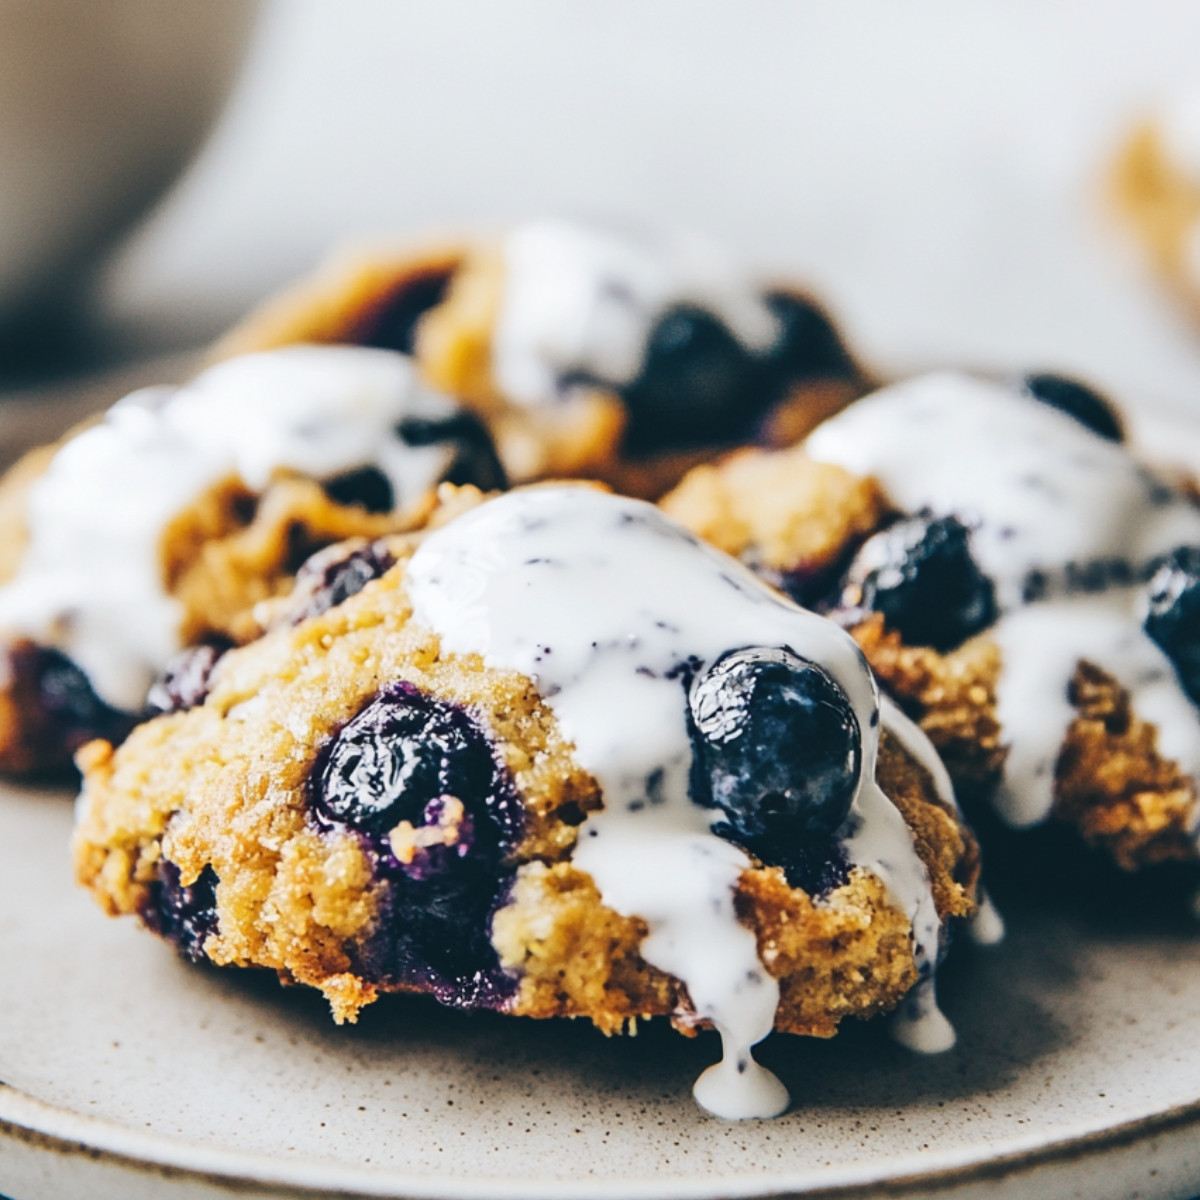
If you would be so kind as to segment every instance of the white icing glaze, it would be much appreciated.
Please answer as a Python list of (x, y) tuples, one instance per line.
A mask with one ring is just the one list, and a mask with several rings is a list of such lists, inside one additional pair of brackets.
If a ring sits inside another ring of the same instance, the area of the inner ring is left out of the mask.
[(930, 976), (921, 980), (903, 1000), (892, 1018), (889, 1029), (893, 1039), (916, 1053), (935, 1054), (950, 1050), (956, 1043), (955, 1030), (937, 1004), (935, 978)]
[(719, 249), (700, 237), (677, 232), (655, 236), (559, 219), (527, 223), (512, 230), (503, 242), (504, 290), (493, 339), (493, 371), (501, 389), (511, 400), (524, 405), (546, 404), (561, 398), (564, 376), (581, 375), (615, 386), (631, 383), (640, 371), (652, 325), (673, 304), (691, 303), (718, 315), (746, 347), (765, 351), (779, 336), (778, 322), (759, 294)]
[[(736, 920), (732, 901), (737, 879), (750, 862), (744, 852), (710, 831), (717, 814), (690, 801), (687, 777), (692, 758), (681, 665), (708, 666), (732, 648), (785, 646), (823, 666), (839, 683), (853, 707), (862, 735), (862, 775), (841, 836), (848, 861), (875, 871), (914, 926), (914, 957), (924, 976), (936, 965), (940, 928), (924, 866), (915, 852), (910, 828), (874, 782), (880, 699), (857, 645), (838, 627), (779, 598), (734, 561), (700, 543), (651, 505), (575, 485), (510, 493), (464, 515), (424, 540), (406, 572), (416, 620), (435, 630), (447, 651), (481, 654), (489, 664), (527, 674), (554, 711), (580, 762), (600, 782), (606, 807), (583, 824), (573, 861), (593, 876), (606, 903), (621, 913), (643, 917), (651, 930), (641, 949), (647, 960), (685, 982), (698, 1016), (712, 1021), (722, 1034), (726, 1061), (697, 1084), (697, 1099), (724, 1117), (773, 1116), (787, 1103), (779, 1084), (754, 1061), (749, 1048), (771, 1030), (779, 988), (759, 960), (753, 934)], [(908, 723), (900, 740), (924, 743), (924, 736)]]
[(183, 388), (147, 388), (116, 403), (102, 422), (67, 441), (29, 492), (29, 543), (16, 578), (0, 590), (0, 630), (58, 647), (84, 669), (98, 695), (117, 708), (138, 709), (155, 674), (179, 646), (180, 605), (164, 590), (161, 541), (166, 525), (214, 484), (236, 475), (252, 490), (262, 490), (277, 469), (323, 478), (372, 464), (389, 477), (398, 505), (414, 500), (440, 479), (453, 453), (445, 444), (411, 448), (394, 432), (397, 420), (409, 416), (444, 418), (457, 411), (451, 402), (421, 386), (409, 360), (393, 352), (346, 347), (298, 346), (230, 360), (209, 369)]
[(985, 946), (997, 945), (1003, 941), (1006, 935), (1004, 919), (986, 890), (981, 887), (978, 891), (976, 911), (967, 923), (967, 934), (976, 945)]
[[(1009, 756), (996, 804), (1003, 818), (1019, 828), (1042, 821), (1051, 810), (1056, 759), (1073, 713), (1067, 690), (1079, 660), (1094, 661), (1129, 690), (1135, 711), (1158, 726), (1160, 751), (1191, 775), (1200, 770), (1200, 718), (1180, 686), (1170, 661), (1142, 629), (1144, 589), (1119, 581), (1090, 593), (1071, 589), (1071, 567), (1100, 562), (1122, 564), (1127, 579), (1179, 545), (1200, 545), (1200, 510), (1159, 481), (1124, 448), (1094, 435), (1073, 418), (1004, 386), (947, 371), (882, 389), (821, 426), (806, 442), (811, 457), (878, 478), (891, 500), (902, 509), (956, 515), (971, 528), (972, 554), (994, 583), (1001, 616), (990, 632), (1003, 654), (996, 706)], [(1046, 582), (1042, 597), (1029, 596), (1026, 585), (1035, 572)]]

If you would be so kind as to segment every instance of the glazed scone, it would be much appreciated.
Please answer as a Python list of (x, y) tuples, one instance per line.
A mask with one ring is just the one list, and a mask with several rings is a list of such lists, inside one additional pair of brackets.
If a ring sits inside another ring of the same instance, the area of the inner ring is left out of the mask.
[(932, 738), (964, 797), (990, 796), (1005, 822), (1025, 828), (1053, 816), (1069, 822), (1126, 868), (1196, 856), (1200, 812), (1196, 781), (1200, 763), (1200, 551), (1200, 513), (1191, 496), (1152, 472), (1121, 445), (1121, 423), (1106, 402), (1082, 385), (1054, 376), (1032, 376), (1013, 386), (944, 372), (881, 389), (819, 427), (802, 446), (773, 454), (751, 451), (692, 474), (662, 504), (668, 512), (796, 597), (827, 611), (852, 631), (882, 682)]
[(647, 504), (576, 484), (520, 490), (480, 504), (418, 540), (339, 553), (344, 564), (372, 563), (378, 576), (340, 604), (330, 557), (313, 587), (257, 641), (203, 665), (201, 685), (175, 691), (181, 709), (139, 726), (118, 750), (100, 740), (85, 748), (75, 858), (79, 878), (109, 913), (134, 913), (195, 960), (273, 968), (283, 979), (321, 988), (340, 1022), (386, 991), (429, 991), (445, 1004), (537, 1017), (580, 1016), (613, 1033), (643, 1017), (668, 1016), (684, 1031), (713, 1023), (726, 1039), (726, 1064), (699, 1084), (700, 1102), (725, 1115), (775, 1115), (787, 1097), (754, 1063), (749, 1048), (773, 1029), (828, 1037), (845, 1016), (868, 1017), (906, 1001), (900, 1035), (920, 1048), (939, 1049), (954, 1037), (937, 1008), (932, 984), (950, 920), (973, 912), (977, 854), (929, 741), (877, 691), (855, 642), (833, 624), (793, 606)]
[(696, 237), (678, 233), (653, 235), (575, 221), (545, 220), (517, 225), (501, 236), (446, 250), (349, 254), (253, 314), (217, 347), (218, 355), (267, 348), (296, 340), (357, 342), (411, 351), (432, 384), (472, 405), (490, 422), (506, 469), (514, 481), (551, 477), (601, 477), (628, 494), (657, 495), (715, 448), (753, 441), (787, 445), (867, 386), (827, 315), (811, 298), (791, 288), (762, 288), (752, 283), (719, 249)]
[(177, 650), (198, 640), (226, 644), (256, 631), (244, 621), (252, 605), (287, 589), (298, 565), (320, 547), (351, 536), (375, 537), (424, 522), (442, 480), (496, 488), (504, 478), (485, 427), (476, 416), (420, 383), (409, 359), (394, 352), (345, 347), (296, 346), (226, 361), (181, 388), (148, 388), (120, 400), (101, 420), (19, 462), (0, 485), (0, 771), (31, 772), (64, 768), (79, 745), (97, 735), (117, 741), (143, 707), (149, 684)]

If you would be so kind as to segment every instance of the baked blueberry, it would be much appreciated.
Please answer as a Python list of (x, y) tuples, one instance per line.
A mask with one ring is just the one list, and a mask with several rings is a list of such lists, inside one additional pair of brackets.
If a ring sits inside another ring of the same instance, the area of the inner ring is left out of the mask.
[(641, 373), (620, 391), (629, 415), (624, 444), (631, 453), (647, 452), (668, 444), (698, 444), (731, 440), (754, 423), (765, 401), (762, 363), (741, 344), (723, 322), (707, 311), (687, 304), (667, 309), (650, 332)]
[(693, 748), (691, 791), (694, 802), (723, 810), (725, 821), (713, 828), (750, 849), (761, 859), (810, 880), (821, 864), (830, 862), (830, 837), (845, 820), (855, 793), (862, 764), (861, 738), (857, 720), (844, 691), (824, 669), (784, 648), (748, 648), (728, 653), (692, 682), (688, 698)]
[(1124, 441), (1123, 425), (1109, 402), (1087, 385), (1067, 377), (1051, 373), (1032, 373), (1024, 376), (1020, 385), (1029, 395), (1071, 416), (1102, 438), (1119, 443)]
[(454, 448), (454, 457), (442, 477), (444, 482), (459, 485), (471, 484), (484, 491), (503, 490), (508, 486), (506, 475), (498, 456), (491, 436), (485, 423), (474, 413), (463, 410), (444, 418), (407, 417), (396, 426), (397, 435), (410, 447), (421, 447), (447, 443)]
[(139, 910), (141, 918), (151, 930), (175, 944), (178, 950), (193, 963), (203, 961), (205, 957), (203, 949), (206, 938), (218, 928), (215, 893), (217, 877), (211, 866), (205, 868), (192, 885), (181, 885), (179, 868), (167, 859), (160, 859), (157, 868), (157, 877), (149, 886), (147, 899)]
[(790, 383), (806, 379), (826, 377), (841, 377), (852, 378), (857, 375), (857, 368), (833, 323), (821, 307), (806, 297), (795, 292), (775, 291), (765, 295), (766, 302), (780, 323), (781, 333), (770, 353), (771, 370), (783, 392)]
[(1148, 587), (1148, 610), (1145, 620), (1145, 630), (1173, 662), (1182, 685), (1194, 703), (1200, 704), (1200, 548), (1180, 547), (1173, 552), (1153, 576)]
[(147, 708), (154, 712), (161, 713), (185, 711), (202, 703), (208, 694), (212, 674), (219, 659), (231, 643), (205, 644), (186, 649), (174, 656), (152, 686), (147, 697)]
[(445, 298), (453, 273), (450, 269), (426, 270), (408, 275), (365, 316), (363, 330), (357, 341), (364, 346), (395, 350), (411, 355), (415, 349), (417, 327), (421, 317)]
[(491, 917), (506, 893), (513, 875), (505, 861), (519, 837), (522, 821), (520, 801), (506, 772), (496, 763), (489, 738), (464, 710), (400, 682), (371, 701), (335, 738), (315, 779), (312, 799), (320, 816), (361, 833), (376, 853), (379, 873), (389, 886), (388, 910), (403, 916), (382, 920), (363, 953), (363, 967), (376, 978), (428, 986), (445, 1003), (471, 1007), (486, 1003), (481, 997), (506, 995), (505, 980), (489, 937)]
[(332, 609), (359, 592), (368, 582), (382, 576), (396, 561), (384, 539), (371, 542), (356, 541), (334, 544), (311, 556), (299, 568), (288, 608), (290, 621), (294, 624)]
[(355, 505), (373, 513), (388, 513), (394, 508), (394, 490), (386, 474), (376, 466), (368, 465), (342, 474), (325, 481), (322, 485), (327, 495), (338, 504), (348, 506)]
[(843, 608), (881, 613), (889, 627), (895, 629), (907, 643), (948, 651), (992, 623), (997, 618), (994, 587), (972, 558), (968, 530), (957, 518), (920, 516), (898, 522), (865, 542), (849, 569), (840, 602)]

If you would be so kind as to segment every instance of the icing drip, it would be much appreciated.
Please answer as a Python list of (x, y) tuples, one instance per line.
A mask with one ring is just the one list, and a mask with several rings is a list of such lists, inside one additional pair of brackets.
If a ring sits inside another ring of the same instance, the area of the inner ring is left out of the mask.
[(1200, 770), (1200, 718), (1180, 686), (1173, 665), (1143, 630), (1144, 588), (1136, 586), (1155, 559), (1182, 545), (1200, 546), (1200, 510), (1166, 486), (1120, 446), (1096, 436), (1066, 414), (1004, 386), (947, 371), (880, 390), (821, 426), (806, 442), (811, 457), (878, 478), (894, 504), (907, 511), (956, 516), (971, 528), (971, 553), (994, 582), (1002, 616), (989, 631), (1000, 647), (1003, 665), (997, 696), (998, 714), (1008, 751), (1004, 783), (995, 800), (1003, 819), (1020, 828), (1047, 818), (1053, 801), (1055, 767), (1064, 736), (1075, 714), (1067, 693), (1078, 662), (1092, 660), (1129, 691), (1135, 712), (1158, 727), (1159, 750), (1191, 775)]
[(59, 648), (84, 670), (98, 696), (120, 709), (139, 710), (153, 677), (179, 646), (180, 607), (164, 588), (161, 542), (167, 524), (210, 488), (233, 476), (260, 492), (280, 469), (323, 479), (360, 467), (375, 466), (388, 478), (398, 508), (437, 483), (454, 453), (445, 443), (413, 448), (394, 429), (402, 417), (444, 419), (458, 411), (450, 401), (422, 387), (409, 360), (390, 352), (355, 348), (299, 346), (227, 361), (207, 370), (182, 389), (154, 388), (131, 394), (111, 408), (103, 421), (65, 442), (29, 494), (29, 543), (16, 578), (0, 590), (0, 630)]
[(985, 946), (996, 945), (1003, 941), (1006, 935), (1005, 922), (985, 889), (979, 888), (976, 913), (967, 921), (967, 934), (976, 945)]
[(699, 237), (682, 234), (651, 236), (562, 220), (548, 220), (522, 225), (508, 234), (503, 246), (505, 285), (493, 341), (493, 368), (502, 392), (518, 403), (533, 406), (558, 400), (571, 377), (585, 376), (615, 386), (631, 383), (640, 371), (653, 322), (671, 305), (690, 303), (716, 314), (745, 346), (753, 350), (767, 350), (780, 334), (778, 322), (759, 294), (717, 248)]
[[(846, 693), (862, 731), (862, 772), (841, 839), (849, 862), (875, 871), (914, 926), (914, 958), (925, 975), (936, 965), (940, 930), (927, 876), (903, 817), (874, 783), (879, 701), (873, 680), (853, 640), (836, 626), (779, 598), (738, 564), (702, 544), (652, 506), (577, 485), (512, 493), (482, 505), (426, 538), (406, 572), (416, 620), (435, 630), (447, 651), (481, 654), (491, 665), (529, 675), (555, 714), (579, 761), (601, 783), (605, 807), (582, 825), (573, 861), (593, 877), (606, 903), (621, 913), (643, 917), (650, 929), (641, 949), (647, 961), (685, 982), (698, 1017), (711, 1021), (723, 1035), (724, 1062), (702, 1077), (695, 1092), (702, 1105), (725, 1117), (772, 1116), (787, 1103), (781, 1085), (754, 1061), (749, 1048), (772, 1029), (779, 988), (758, 958), (754, 935), (737, 921), (732, 897), (748, 855), (710, 830), (719, 814), (691, 803), (687, 782), (692, 756), (682, 672), (702, 670), (733, 648), (786, 646), (827, 669)], [(911, 726), (898, 736), (925, 742)]]
[(890, 1031), (893, 1039), (916, 1053), (935, 1054), (950, 1050), (956, 1044), (956, 1035), (952, 1025), (942, 1012), (937, 1003), (935, 979), (931, 976), (921, 980), (902, 1001), (891, 1022)]

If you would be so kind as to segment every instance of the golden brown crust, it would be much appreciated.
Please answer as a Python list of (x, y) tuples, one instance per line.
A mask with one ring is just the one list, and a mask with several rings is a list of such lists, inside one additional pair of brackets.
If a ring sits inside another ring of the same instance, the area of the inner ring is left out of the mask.
[[(77, 875), (109, 913), (141, 913), (150, 904), (162, 857), (177, 866), (182, 885), (189, 886), (210, 866), (215, 872), (219, 929), (204, 942), (204, 954), (217, 963), (265, 966), (324, 991), (338, 1020), (349, 1020), (381, 990), (405, 989), (355, 972), (355, 950), (381, 919), (382, 891), (360, 842), (319, 829), (309, 814), (308, 779), (323, 745), (385, 685), (401, 679), (464, 708), (485, 724), (524, 804), (525, 830), (514, 857), (518, 872), (511, 894), (493, 919), (492, 938), (504, 966), (520, 973), (519, 989), (508, 1011), (529, 1016), (580, 1015), (613, 1033), (640, 1015), (688, 1016), (687, 994), (677, 981), (648, 965), (639, 954), (645, 925), (605, 907), (593, 881), (569, 861), (581, 822), (602, 804), (597, 782), (578, 767), (552, 713), (524, 676), (488, 667), (477, 656), (444, 654), (434, 636), (413, 624), (403, 582), (405, 550), (398, 542), (399, 564), (338, 607), (294, 627), (282, 626), (223, 659), (204, 705), (146, 723), (118, 750), (95, 742), (79, 756), (86, 780), (74, 848)], [(894, 1005), (915, 980), (911, 926), (878, 879), (859, 867), (842, 886), (815, 900), (771, 868), (756, 865), (742, 875), (737, 895), (738, 915), (756, 931), (765, 964), (782, 982), (778, 1027), (827, 1037), (845, 1015), (867, 1015)], [(879, 776), (910, 824), (942, 916), (964, 915), (974, 906), (975, 852), (970, 836), (936, 799), (930, 778), (896, 744), (885, 738)]]
[(1055, 815), (1077, 826), (1089, 843), (1103, 846), (1120, 866), (1128, 870), (1156, 862), (1195, 859), (1198, 812), (1195, 782), (1181, 772), (1177, 764), (1158, 754), (1156, 729), (1132, 712), (1127, 691), (1097, 666), (1080, 662), (1072, 682), (1071, 700), (1078, 713), (1068, 732), (1056, 769)]
[(416, 282), (450, 277), (470, 251), (465, 241), (444, 239), (391, 250), (380, 247), (347, 249), (334, 254), (309, 277), (272, 297), (250, 313), (215, 345), (210, 357), (215, 361), (246, 353), (273, 349), (300, 342), (361, 344), (368, 339), (389, 301), (402, 289)]
[(733, 453), (718, 463), (699, 466), (659, 503), (667, 513), (718, 548), (734, 556), (752, 558), (755, 564), (777, 571), (816, 572), (838, 559), (852, 545), (875, 529), (888, 508), (875, 481), (857, 477), (842, 468), (809, 460), (802, 447), (770, 452), (750, 449)]

